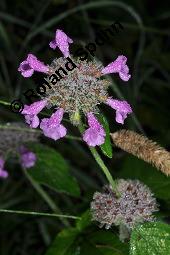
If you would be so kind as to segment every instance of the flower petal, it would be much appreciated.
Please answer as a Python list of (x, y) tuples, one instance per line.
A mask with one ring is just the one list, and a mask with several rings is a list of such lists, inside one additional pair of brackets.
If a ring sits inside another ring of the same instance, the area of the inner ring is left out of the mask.
[(116, 109), (116, 122), (122, 124), (124, 124), (124, 120), (127, 118), (127, 114), (128, 114), (132, 113), (132, 109), (130, 105), (126, 102), (128, 101), (123, 101), (115, 99), (109, 98), (108, 98), (106, 102), (106, 104), (113, 108), (115, 111)]
[(30, 69), (30, 67), (27, 60), (24, 60), (24, 61), (20, 63), (18, 70), (18, 71), (22, 71), (20, 72), (25, 71)]
[(124, 124), (124, 120), (126, 119), (127, 115), (126, 113), (121, 113), (123, 112), (116, 111), (116, 122), (120, 124)]
[(103, 144), (105, 140), (105, 137), (106, 135), (104, 130), (100, 123), (98, 121), (93, 114), (94, 113), (88, 113), (87, 115), (89, 127), (84, 133), (83, 136), (83, 140), (90, 146), (94, 146)]
[(27, 78), (32, 76), (34, 72), (34, 70), (32, 69), (28, 69), (30, 70), (22, 71), (21, 73), (23, 77)]
[(25, 115), (25, 119), (26, 123), (30, 125), (31, 128), (37, 128), (39, 125), (39, 121), (40, 123), (38, 116), (36, 115)]
[(93, 128), (89, 128), (84, 132), (83, 136), (83, 140), (90, 146), (95, 147), (95, 146), (103, 144), (105, 140), (105, 137), (99, 132), (98, 132)]
[(21, 164), (23, 168), (29, 168), (34, 166), (36, 161), (36, 157), (35, 153), (32, 152), (28, 150), (23, 146), (21, 146), (19, 150), (21, 155)]
[(49, 45), (50, 45), (50, 47), (54, 49), (58, 46), (62, 53), (63, 53), (64, 57), (68, 57), (70, 55), (69, 50), (69, 44), (74, 42), (73, 41), (73, 40), (66, 35), (62, 30), (58, 29), (57, 28), (55, 36), (55, 40), (52, 40)]
[(48, 73), (49, 69), (49, 67), (44, 64), (44, 63), (40, 61), (32, 54), (28, 54), (27, 59), (20, 63), (19, 69), (17, 70), (21, 72), (22, 76), (27, 77), (31, 77), (35, 70), (36, 71), (46, 73)]
[(35, 102), (28, 106), (29, 105), (25, 105), (24, 108), (21, 113), (23, 114), (30, 115), (37, 115), (47, 104), (47, 100), (42, 100)]
[(0, 178), (4, 178), (4, 179), (8, 177), (9, 174), (8, 173), (4, 168), (4, 166), (5, 162), (3, 158), (0, 158)]
[(42, 62), (37, 59), (37, 57), (32, 54), (28, 54), (27, 58), (28, 64), (29, 62), (30, 67), (36, 71), (46, 73), (48, 73), (49, 69), (48, 66), (47, 66)]
[(46, 118), (42, 119), (40, 126), (40, 127), (43, 131), (44, 135), (50, 138), (51, 138), (56, 141), (57, 140), (65, 136), (67, 132), (66, 128), (62, 125), (60, 124), (62, 120), (64, 111), (62, 108), (59, 108), (55, 113), (54, 112), (50, 118)]
[(34, 69), (31, 68), (27, 60), (25, 60), (19, 64), (21, 65), (19, 66), (18, 71), (21, 72), (22, 76), (27, 77), (25, 78), (30, 77), (31, 77), (34, 72)]
[(50, 127), (54, 127), (59, 124), (61, 123), (63, 117), (64, 111), (62, 108), (59, 108), (56, 112), (52, 114), (49, 120), (49, 125)]
[(124, 81), (128, 81), (130, 79), (131, 75), (127, 74), (129, 73), (129, 69), (127, 65), (126, 66), (127, 58), (125, 56), (121, 55), (113, 62), (112, 62), (105, 67), (101, 72), (104, 74), (115, 73), (119, 73), (120, 78)]
[(37, 128), (39, 124), (39, 119), (37, 115), (47, 104), (47, 100), (40, 100), (42, 101), (35, 102), (29, 106), (27, 105), (25, 105), (23, 110), (22, 110), (21, 114), (25, 115), (25, 117), (26, 123), (30, 125), (30, 127), (35, 128)]
[(128, 81), (131, 77), (131, 75), (126, 73), (120, 72), (119, 73), (120, 78), (124, 81)]
[(56, 49), (57, 45), (55, 40), (52, 40), (49, 44), (50, 48), (55, 49)]
[(4, 179), (8, 177), (9, 175), (7, 171), (2, 169), (0, 169), (0, 178), (4, 178)]
[(49, 128), (47, 125), (43, 130), (41, 125), (40, 123), (40, 128), (42, 129), (45, 136), (50, 138), (56, 141), (57, 140), (65, 136), (67, 132), (66, 128), (62, 125), (61, 124), (56, 126), (57, 127)]

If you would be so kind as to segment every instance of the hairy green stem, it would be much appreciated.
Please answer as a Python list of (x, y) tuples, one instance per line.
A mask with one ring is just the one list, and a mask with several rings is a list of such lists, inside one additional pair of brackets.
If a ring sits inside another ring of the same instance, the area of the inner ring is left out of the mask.
[[(100, 167), (105, 175), (107, 179), (112, 187), (112, 188), (116, 193), (117, 195), (116, 183), (113, 179), (109, 171), (109, 170), (104, 163), (102, 159), (97, 151), (94, 147), (90, 147), (89, 145), (89, 148), (93, 156)], [(82, 122), (79, 126), (80, 133), (82, 134), (84, 132), (84, 128), (82, 124)]]
[[(28, 174), (27, 170), (23, 169), (25, 175), (35, 189), (40, 195), (53, 211), (56, 213), (62, 214), (60, 210), (57, 206), (53, 201), (51, 198), (37, 182)], [(61, 218), (60, 219), (65, 226), (70, 226), (69, 222), (65, 219)]]
[(71, 215), (55, 214), (46, 213), (31, 211), (26, 211), (14, 210), (0, 209), (0, 213), (8, 213), (28, 215), (41, 216), (55, 217), (59, 217), (61, 220), (61, 218), (76, 219), (81, 219), (81, 217)]

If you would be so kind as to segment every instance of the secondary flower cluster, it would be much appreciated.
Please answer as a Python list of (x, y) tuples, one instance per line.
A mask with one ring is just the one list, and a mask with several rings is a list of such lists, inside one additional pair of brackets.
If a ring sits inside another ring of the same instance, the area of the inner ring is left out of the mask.
[(36, 161), (36, 155), (32, 152), (28, 150), (24, 144), (27, 142), (32, 141), (37, 141), (38, 137), (38, 135), (33, 132), (29, 132), (24, 130), (25, 125), (21, 125), (18, 123), (14, 123), (8, 124), (10, 123), (6, 124), (3, 129), (1, 126), (0, 135), (0, 141), (1, 139), (0, 148), (0, 178), (7, 178), (9, 174), (7, 170), (6, 170), (4, 166), (5, 164), (5, 160), (7, 157), (9, 153), (13, 155), (19, 154), (19, 159), (21, 164), (23, 168), (28, 168), (33, 167)]
[(101, 225), (102, 228), (105, 224), (105, 229), (109, 229), (113, 225), (119, 226), (124, 225), (130, 230), (138, 223), (141, 223), (147, 221), (154, 221), (153, 212), (158, 211), (156, 200), (148, 187), (142, 183), (137, 180), (127, 180), (119, 179), (117, 183), (117, 190), (120, 195), (120, 197), (117, 196), (110, 186), (105, 186), (103, 194), (98, 192), (94, 193), (93, 200), (91, 203), (91, 209), (93, 220), (98, 221)]
[[(45, 95), (43, 95), (41, 100), (30, 105), (26, 105), (21, 113), (25, 116), (26, 123), (30, 125), (33, 128), (37, 128), (40, 123), (40, 127), (43, 131), (45, 136), (57, 140), (65, 136), (67, 132), (66, 128), (61, 123), (64, 112), (68, 113), (73, 124), (78, 125), (80, 120), (80, 114), (84, 113), (87, 118), (88, 128), (83, 135), (83, 139), (88, 145), (93, 146), (104, 144), (106, 134), (102, 126), (94, 114), (98, 112), (98, 105), (104, 103), (108, 105), (116, 111), (116, 122), (123, 124), (128, 114), (132, 113), (132, 110), (130, 106), (127, 102), (112, 98), (108, 96), (107, 91), (110, 82), (103, 76), (112, 73), (118, 73), (120, 78), (124, 81), (128, 81), (131, 77), (128, 66), (126, 65), (127, 59), (125, 56), (121, 55), (117, 57), (117, 59), (105, 67), (95, 59), (92, 61), (81, 61), (81, 58), (73, 58), (76, 68), (70, 67), (71, 72), (61, 80), (57, 77), (59, 83), (54, 86), (52, 74), (55, 73), (56, 67), (60, 67), (59, 69), (64, 73), (64, 64), (67, 57), (70, 57), (69, 44), (73, 43), (73, 40), (66, 35), (62, 30), (57, 29), (55, 37), (49, 44), (52, 49), (56, 49), (57, 46), (63, 54), (64, 57), (54, 60), (50, 66), (46, 65), (40, 61), (32, 54), (28, 54), (28, 58), (21, 63), (18, 69), (24, 77), (30, 77), (36, 71), (45, 73), (47, 75), (46, 79), (52, 88), (47, 88)], [(56, 111), (52, 114), (50, 118), (45, 118), (40, 121), (38, 116), (37, 116), (44, 107), (55, 107)]]

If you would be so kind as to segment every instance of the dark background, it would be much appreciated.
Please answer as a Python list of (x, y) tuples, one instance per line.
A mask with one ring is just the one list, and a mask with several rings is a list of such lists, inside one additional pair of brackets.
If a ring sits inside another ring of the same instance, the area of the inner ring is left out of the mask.
[[(113, 97), (124, 98), (130, 102), (135, 113), (126, 120), (125, 128), (143, 133), (166, 148), (170, 150), (170, 99), (170, 50), (170, 1), (137, 0), (117, 1), (66, 1), (58, 0), (48, 1), (20, 0), (10, 1), (0, 0), (0, 99), (9, 102), (19, 97), (26, 89), (35, 87), (39, 80), (39, 76), (28, 79), (24, 79), (17, 70), (20, 63), (30, 51), (46, 63), (50, 63), (55, 57), (60, 56), (59, 51), (54, 51), (49, 48), (48, 43), (52, 39), (57, 28), (62, 29), (67, 34), (78, 44), (84, 45), (94, 40), (96, 32), (102, 28), (106, 28), (116, 20), (124, 25), (124, 30), (118, 34), (104, 45), (98, 48), (96, 55), (105, 65), (113, 60), (120, 54), (127, 56), (132, 77), (126, 85), (116, 76), (110, 89), (110, 93)], [(43, 254), (55, 236), (63, 227), (60, 221), (45, 217), (21, 216), (5, 214), (0, 214), (0, 255)], [(104, 177), (84, 144), (77, 141), (64, 139), (54, 143), (42, 137), (42, 142), (51, 146), (61, 153), (69, 163), (73, 175), (77, 177), (81, 191), (81, 198), (73, 198), (63, 194), (58, 194), (46, 188), (46, 190), (53, 198), (64, 213), (76, 215), (88, 209), (93, 192), (100, 188), (105, 181)], [(158, 173), (156, 169), (149, 169), (151, 167), (119, 150), (113, 147), (114, 155), (112, 159), (104, 158), (105, 162), (109, 167), (113, 176), (138, 178), (145, 182), (155, 191), (160, 190), (156, 195), (161, 206), (161, 211), (165, 216), (169, 215), (169, 196), (166, 200), (161, 192), (166, 187), (169, 193), (169, 179)], [(48, 207), (25, 178), (17, 165), (9, 161), (10, 177), (7, 181), (0, 181), (0, 208), (24, 210), (50, 211)], [(24, 120), (18, 115), (13, 113), (5, 106), (0, 107), (0, 123)], [(102, 108), (109, 121), (111, 132), (122, 128), (114, 122), (113, 111)], [(65, 124), (69, 127), (69, 133), (73, 135), (79, 135), (78, 131), (69, 124)], [(148, 183), (149, 177), (151, 181)]]

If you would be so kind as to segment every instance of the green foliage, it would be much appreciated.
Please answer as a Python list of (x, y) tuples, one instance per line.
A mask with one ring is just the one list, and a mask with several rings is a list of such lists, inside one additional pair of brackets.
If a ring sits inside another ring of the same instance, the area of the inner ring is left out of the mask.
[(73, 178), (69, 172), (69, 165), (61, 155), (61, 154), (57, 152), (53, 149), (43, 145), (37, 144), (31, 147), (31, 148), (35, 153), (37, 157), (37, 161), (34, 167), (29, 170), (29, 174), (38, 182), (47, 186), (59, 192), (64, 192), (74, 196), (79, 196), (80, 194), (79, 187), (74, 177)]
[(97, 244), (98, 248), (101, 252), (101, 254), (108, 255), (121, 255), (128, 254), (128, 244), (124, 243), (123, 243), (120, 241), (117, 233), (114, 233), (110, 231), (104, 230), (94, 232), (91, 236), (90, 234), (90, 238), (92, 241), (93, 242)]
[(133, 232), (132, 232), (130, 244), (130, 255), (156, 255), (154, 254), (163, 255), (168, 255), (170, 251), (170, 227), (169, 225), (158, 222), (154, 223), (147, 223), (139, 226), (135, 228)]
[(81, 219), (76, 222), (76, 228), (80, 231), (82, 231), (91, 224), (91, 214), (89, 210), (87, 210), (81, 217)]
[(106, 118), (103, 114), (100, 114), (100, 116), (98, 118), (104, 129), (106, 133), (105, 142), (105, 143), (100, 146), (101, 149), (104, 154), (105, 155), (110, 158), (112, 158), (112, 148), (110, 136), (110, 130), (108, 122)]
[(76, 229), (72, 228), (73, 229), (66, 229), (59, 233), (55, 239), (52, 245), (45, 255), (71, 255), (76, 254), (76, 248), (77, 248), (75, 244), (75, 240), (78, 234), (78, 231)]
[(119, 238), (114, 232), (110, 232), (106, 230), (100, 230), (97, 226), (96, 230), (91, 224), (91, 220), (89, 211), (86, 211), (82, 216), (80, 220), (77, 221), (75, 228), (71, 228), (64, 230), (57, 235), (51, 246), (45, 255), (87, 255), (85, 254), (92, 255), (125, 255), (128, 251), (128, 245), (120, 242)]
[(156, 195), (156, 197), (167, 200), (170, 199), (170, 191), (169, 193), (170, 187), (170, 177), (165, 176), (165, 175), (149, 164), (137, 158), (130, 155), (126, 157), (126, 158), (123, 162), (121, 170), (118, 174), (118, 177), (121, 178), (137, 179), (140, 180), (151, 188), (152, 192)]

